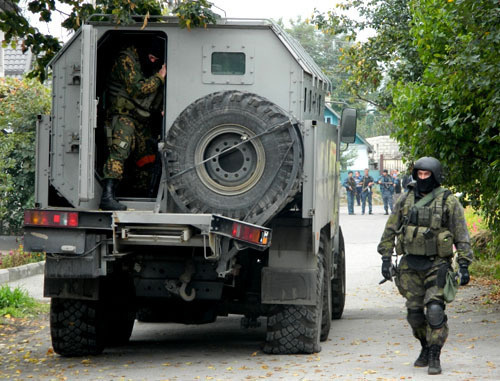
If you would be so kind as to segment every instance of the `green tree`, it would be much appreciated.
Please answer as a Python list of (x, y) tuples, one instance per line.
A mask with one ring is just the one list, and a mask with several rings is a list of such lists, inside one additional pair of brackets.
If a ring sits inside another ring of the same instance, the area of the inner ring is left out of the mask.
[(401, 142), (404, 152), (411, 157), (430, 155), (438, 157), (446, 167), (448, 173), (447, 182), (466, 194), (466, 199), (476, 208), (480, 208), (485, 214), (496, 238), (496, 244), (500, 245), (500, 133), (498, 121), (500, 117), (500, 68), (498, 56), (500, 49), (500, 8), (497, 0), (459, 0), (444, 2), (437, 0), (411, 1), (412, 19), (411, 38), (424, 68), (418, 81), (399, 81), (392, 88), (394, 106), (390, 109), (398, 131), (394, 135)]
[[(316, 11), (312, 22), (316, 24), (318, 28), (328, 33), (345, 35), (348, 40), (355, 41), (359, 32), (365, 30), (373, 30), (376, 34), (363, 42), (354, 42), (341, 49), (340, 64), (343, 70), (349, 74), (343, 84), (347, 92), (353, 95), (354, 99), (372, 104), (380, 111), (386, 110), (392, 103), (391, 85), (399, 80), (412, 81), (420, 79), (423, 68), (416, 47), (412, 44), (413, 39), (410, 32), (412, 17), (409, 0), (349, 0), (337, 5), (337, 9), (324, 14)], [(346, 11), (355, 9), (362, 18), (356, 19), (350, 18), (346, 15)]]
[(393, 136), (397, 138), (408, 161), (423, 155), (431, 155), (440, 159), (447, 172), (446, 184), (466, 194), (464, 200), (483, 211), (500, 247), (500, 164), (500, 135), (498, 123), (500, 112), (500, 67), (498, 57), (500, 49), (500, 8), (497, 0), (371, 0), (367, 2), (351, 0), (339, 5), (340, 11), (355, 8), (364, 19), (352, 20), (337, 10), (322, 14), (317, 11), (313, 20), (321, 29), (329, 32), (346, 34), (354, 39), (359, 30), (371, 28), (377, 33), (364, 42), (359, 42), (342, 52), (341, 65), (350, 74), (343, 84), (360, 100), (366, 100), (382, 112), (390, 112), (394, 129)]
[[(73, 0), (28, 0), (28, 11), (39, 16), (39, 20), (43, 22), (51, 22), (52, 14), (56, 12), (66, 15), (66, 19), (62, 22), (62, 26), (69, 30), (78, 30), (84, 21), (94, 14), (111, 14), (116, 24), (126, 24), (138, 20), (138, 15), (143, 15), (144, 27), (152, 16), (166, 14), (170, 12), (178, 17), (181, 27), (204, 27), (208, 24), (216, 22), (216, 14), (211, 11), (212, 4), (206, 0), (179, 0), (175, 1), (153, 0), (96, 0), (94, 5), (89, 2)], [(38, 29), (31, 24), (19, 6), (20, 0), (5, 0), (0, 3), (0, 28), (5, 34), (4, 44), (10, 43), (14, 44), (21, 43), (23, 52), (29, 49), (37, 57), (34, 70), (28, 75), (32, 77), (38, 77), (42, 82), (45, 78), (45, 68), (48, 63), (62, 47), (58, 39), (48, 34), (40, 33)], [(69, 15), (56, 7), (65, 4), (72, 7)], [(169, 3), (173, 5), (168, 8)]]
[(354, 107), (358, 109), (358, 133), (365, 137), (370, 137), (380, 135), (391, 134), (393, 126), (388, 117), (388, 113), (382, 113), (376, 110), (368, 108), (366, 102), (352, 96), (349, 92), (349, 88), (344, 84), (349, 83), (349, 75), (343, 66), (340, 60), (343, 51), (352, 46), (349, 38), (344, 35), (335, 35), (326, 31), (321, 31), (313, 24), (298, 17), (296, 20), (290, 20), (291, 26), (285, 30), (298, 41), (311, 56), (318, 65), (329, 78), (333, 87), (330, 97), (334, 102), (331, 106), (337, 111), (341, 111), (342, 105), (349, 103), (349, 107)]
[(21, 80), (9, 78), (0, 80), (0, 229), (7, 233), (16, 233), (22, 228), (24, 208), (33, 207), (34, 197), (35, 167), (35, 133), (37, 115), (50, 113), (50, 91), (36, 80), (25, 79)]
[(341, 54), (340, 51), (341, 47), (349, 43), (344, 37), (331, 34), (320, 31), (317, 27), (306, 20), (302, 20), (300, 16), (294, 20), (290, 20), (290, 27), (284, 29), (298, 41), (311, 56), (318, 65), (328, 77), (332, 83), (332, 91), (331, 95), (333, 99), (343, 101), (349, 97), (343, 90), (342, 83), (346, 78), (346, 73), (342, 70), (339, 60)]

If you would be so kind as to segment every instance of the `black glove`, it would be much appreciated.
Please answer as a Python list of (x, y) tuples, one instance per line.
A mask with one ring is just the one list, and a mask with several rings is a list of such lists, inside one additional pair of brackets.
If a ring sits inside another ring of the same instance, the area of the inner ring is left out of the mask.
[(459, 266), (459, 271), (458, 271), (460, 278), (460, 285), (463, 285), (461, 286), (468, 284), (470, 280), (470, 277), (468, 269), (469, 264), (467, 263), (460, 263)]
[(383, 261), (382, 263), (381, 272), (383, 277), (387, 280), (392, 280), (392, 275), (391, 271), (392, 263), (391, 258), (383, 257), (382, 260)]

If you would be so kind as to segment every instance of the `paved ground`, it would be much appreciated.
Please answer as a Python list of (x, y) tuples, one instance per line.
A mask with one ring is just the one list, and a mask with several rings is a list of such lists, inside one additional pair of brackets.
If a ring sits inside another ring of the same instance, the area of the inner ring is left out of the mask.
[[(20, 328), (16, 335), (0, 335), (0, 378), (74, 380), (252, 380), (260, 379), (281, 380), (327, 380), (331, 379), (354, 380), (423, 380), (427, 379), (450, 380), (500, 380), (500, 307), (483, 304), (481, 297), (485, 291), (474, 285), (461, 289), (458, 298), (448, 309), (450, 336), (442, 355), (443, 375), (431, 377), (426, 375), (426, 370), (414, 368), (412, 364), (419, 350), (406, 322), (403, 299), (398, 295), (392, 282), (379, 286), (380, 274), (380, 259), (375, 249), (386, 219), (381, 206), (376, 206), (374, 215), (359, 216), (359, 208), (355, 207), (356, 215), (350, 216), (342, 209), (341, 221), (347, 246), (347, 300), (343, 319), (333, 322), (329, 340), (322, 344), (322, 352), (309, 356), (269, 356), (262, 353), (259, 348), (265, 337), (265, 328), (240, 330), (238, 317), (220, 318), (216, 324), (201, 326), (185, 326), (173, 324), (154, 324), (136, 323), (130, 344), (125, 347), (109, 349), (99, 357), (66, 359), (52, 353), (47, 320), (42, 320), (26, 328)], [(19, 281), (35, 295), (41, 296), (42, 282), (41, 277)]]

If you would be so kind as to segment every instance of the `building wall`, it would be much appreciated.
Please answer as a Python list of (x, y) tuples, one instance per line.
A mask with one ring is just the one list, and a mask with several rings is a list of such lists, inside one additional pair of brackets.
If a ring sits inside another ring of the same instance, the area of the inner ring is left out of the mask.
[[(402, 154), (399, 149), (399, 145), (397, 141), (388, 135), (384, 135), (365, 139), (373, 146), (374, 151), (371, 155), (372, 159), (378, 164), (378, 168), (381, 172), (384, 169), (392, 170), (390, 169), (397, 169), (401, 171), (405, 169), (406, 167), (402, 160)], [(384, 162), (380, 164), (380, 158), (382, 154)]]

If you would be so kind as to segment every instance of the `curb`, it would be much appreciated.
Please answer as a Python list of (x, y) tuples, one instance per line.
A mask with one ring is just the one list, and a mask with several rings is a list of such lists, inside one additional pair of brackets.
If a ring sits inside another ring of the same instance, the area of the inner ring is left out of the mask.
[(4, 269), (0, 269), (0, 284), (6, 283), (28, 277), (36, 275), (43, 274), (44, 273), (45, 261), (40, 262), (32, 263), (12, 268)]

